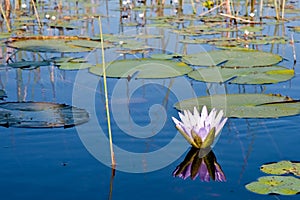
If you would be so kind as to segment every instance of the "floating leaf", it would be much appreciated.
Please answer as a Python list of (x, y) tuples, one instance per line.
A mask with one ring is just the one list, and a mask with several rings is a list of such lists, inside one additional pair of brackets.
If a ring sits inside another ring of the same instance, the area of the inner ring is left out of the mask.
[(294, 75), (294, 70), (278, 66), (273, 66), (271, 67), (263, 67), (243, 68), (239, 68), (235, 69), (231, 68), (211, 67), (205, 68), (200, 68), (189, 73), (188, 76), (196, 80), (207, 82), (217, 82), (221, 83), (229, 81), (229, 82), (239, 84), (267, 84), (280, 82), (285, 81), (291, 79)]
[(188, 64), (200, 66), (214, 66), (223, 63), (225, 67), (248, 67), (263, 66), (267, 66), (275, 64), (281, 61), (282, 57), (278, 55), (261, 51), (249, 50), (217, 50), (219, 51), (202, 52), (200, 53), (187, 55), (183, 57), (183, 61)]
[(294, 195), (300, 192), (300, 179), (294, 177), (288, 176), (265, 176), (259, 178), (258, 181), (250, 183), (245, 186), (249, 191), (260, 194), (273, 194), (290, 195)]
[(25, 68), (34, 69), (38, 67), (45, 66), (49, 66), (50, 64), (50, 62), (48, 61), (18, 61), (20, 62), (9, 63), (8, 66), (15, 68)]
[(168, 60), (172, 59), (176, 57), (181, 57), (181, 55), (177, 54), (152, 54), (151, 57), (153, 59), (161, 59)]
[[(102, 45), (100, 41), (84, 40), (78, 39), (80, 40), (75, 40), (67, 41), (67, 42), (68, 45), (72, 45), (81, 47), (90, 48), (97, 48), (101, 49), (103, 47), (101, 47)], [(108, 42), (104, 42), (104, 48), (110, 48), (115, 46), (113, 44)]]
[(7, 33), (1, 32), (0, 35), (0, 41), (2, 39), (6, 39), (11, 37), (11, 33)]
[(226, 117), (249, 118), (275, 118), (285, 116), (290, 116), (300, 114), (300, 103), (298, 100), (294, 100), (290, 98), (279, 95), (265, 94), (229, 94), (225, 95), (214, 95), (188, 99), (179, 102), (175, 104), (176, 109), (183, 111), (184, 110), (190, 110), (192, 111), (195, 106), (200, 110), (204, 104), (210, 109), (215, 108), (218, 110), (224, 110)]
[(53, 39), (41, 39), (37, 38), (39, 39), (24, 39), (18, 40), (8, 43), (8, 46), (14, 48), (27, 51), (40, 52), (46, 52), (50, 53), (59, 52), (86, 52), (92, 50), (89, 48), (85, 48), (76, 46), (72, 46), (67, 44), (67, 40), (59, 38)]
[(265, 164), (261, 166), (260, 170), (265, 173), (278, 175), (287, 174), (291, 173), (297, 176), (300, 176), (300, 163), (288, 161), (280, 161), (280, 162)]
[(244, 27), (240, 27), (239, 30), (244, 31), (255, 32), (259, 32), (263, 30), (263, 27), (261, 26), (242, 26)]
[(58, 63), (58, 65), (59, 69), (64, 70), (77, 70), (90, 68), (94, 66), (95, 65), (89, 64), (91, 63), (77, 62), (66, 62), (62, 63)]
[[(180, 62), (176, 62), (171, 60), (145, 59), (133, 59), (131, 60), (120, 60), (109, 63), (106, 64), (106, 74), (108, 77), (125, 78), (136, 76), (136, 78), (166, 78), (180, 76), (186, 74), (192, 70), (192, 69), (184, 63)], [(90, 68), (90, 72), (98, 75), (102, 76), (102, 65), (96, 65), (96, 67)]]
[(70, 127), (84, 123), (86, 123), (89, 119), (89, 115), (84, 109), (80, 109), (75, 107), (63, 104), (50, 103), (46, 102), (8, 102), (6, 103), (0, 103), (0, 125), (3, 126), (8, 127), (39, 128)]

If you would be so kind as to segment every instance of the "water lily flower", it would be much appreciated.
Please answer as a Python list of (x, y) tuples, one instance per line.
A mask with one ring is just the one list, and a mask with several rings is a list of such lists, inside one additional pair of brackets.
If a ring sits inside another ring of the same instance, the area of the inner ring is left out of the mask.
[(213, 147), (217, 141), (219, 137), (221, 131), (227, 120), (227, 118), (223, 118), (223, 113), (222, 109), (217, 115), (217, 111), (214, 107), (208, 115), (207, 107), (203, 106), (202, 110), (200, 115), (196, 107), (194, 107), (194, 115), (188, 110), (184, 110), (183, 113), (179, 113), (180, 121), (173, 117), (172, 119), (176, 125), (176, 127), (179, 131), (190, 144), (194, 147), (199, 149), (204, 148)]
[(174, 177), (179, 177), (185, 180), (189, 177), (193, 180), (195, 180), (198, 176), (201, 181), (209, 182), (212, 178), (212, 180), (222, 182), (226, 181), (226, 178), (224, 172), (223, 172), (221, 167), (218, 163), (214, 154), (213, 151), (211, 151), (203, 157), (199, 156), (200, 150), (195, 148), (191, 148), (191, 149), (186, 156), (183, 162), (178, 165), (174, 171), (173, 174)]
[(255, 15), (255, 13), (250, 13), (249, 16), (253, 18)]
[(21, 8), (25, 9), (26, 7), (27, 9), (27, 6), (24, 2), (22, 5), (21, 3)]

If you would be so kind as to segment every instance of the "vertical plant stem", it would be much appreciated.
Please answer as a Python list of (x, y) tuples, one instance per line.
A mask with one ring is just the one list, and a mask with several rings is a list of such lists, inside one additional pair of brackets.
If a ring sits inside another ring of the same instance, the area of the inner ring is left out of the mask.
[(99, 16), (98, 20), (99, 20), (100, 38), (101, 42), (102, 60), (103, 79), (105, 98), (105, 104), (107, 119), (108, 132), (109, 138), (110, 149), (111, 155), (111, 159), (112, 167), (114, 170), (116, 165), (115, 160), (113, 148), (112, 138), (111, 125), (109, 108), (108, 99), (107, 85), (106, 76), (105, 56), (104, 51), (104, 45), (102, 27), (101, 16)]
[(282, 19), (284, 19), (285, 7), (285, 2), (287, 1), (283, 0), (282, 1), (282, 6), (281, 4), (282, 8), (282, 17), (281, 15)]
[(294, 41), (293, 32), (291, 35), (291, 43), (293, 51), (294, 65), (295, 66), (297, 60), (296, 53), (295, 45)]
[(259, 11), (260, 21), (262, 21), (263, 15), (263, 0), (260, 0), (260, 7)]
[(3, 17), (6, 24), (7, 30), (9, 32), (11, 32), (10, 25), (8, 21), (5, 13), (3, 9), (2, 4), (0, 4), (0, 7), (1, 13)]
[(191, 0), (192, 10), (193, 8), (193, 14), (196, 14), (197, 12), (195, 6), (194, 0)]
[(274, 0), (274, 6), (276, 14), (276, 19), (279, 20), (278, 6), (277, 1), (278, 0)]
[(245, 8), (246, 12), (245, 15), (248, 16), (248, 7), (249, 1), (247, 0), (245, 2)]
[(31, 1), (33, 5), (34, 10), (37, 20), (40, 31), (42, 28), (42, 27), (39, 16), (36, 6), (35, 2), (33, 1), (35, 0), (31, 0)]

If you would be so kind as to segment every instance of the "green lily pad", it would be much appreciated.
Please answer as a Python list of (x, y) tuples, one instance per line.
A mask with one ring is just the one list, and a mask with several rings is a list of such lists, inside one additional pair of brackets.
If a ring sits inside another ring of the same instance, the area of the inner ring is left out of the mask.
[(9, 63), (8, 66), (15, 68), (21, 68), (34, 69), (38, 67), (45, 66), (49, 66), (50, 64), (50, 62), (48, 61), (18, 61), (20, 62)]
[[(166, 78), (180, 76), (186, 74), (192, 70), (192, 68), (181, 62), (177, 62), (170, 60), (146, 59), (134, 59), (130, 60), (120, 60), (109, 63), (106, 64), (106, 75), (109, 77), (121, 78), (125, 78), (129, 77), (136, 76), (136, 78)], [(94, 74), (102, 76), (103, 75), (102, 68), (100, 64), (95, 67), (90, 68), (90, 72)]]
[(74, 126), (85, 123), (89, 120), (89, 114), (83, 109), (78, 108), (64, 104), (60, 104), (44, 102), (7, 102), (5, 103), (0, 103), (0, 126), (11, 127), (34, 128), (45, 128), (64, 127), (66, 128)]
[(265, 173), (279, 175), (292, 173), (293, 174), (296, 176), (300, 176), (300, 163), (288, 161), (280, 161), (280, 162), (265, 164), (261, 166), (260, 170)]
[(232, 68), (210, 67), (206, 68), (200, 68), (189, 73), (188, 76), (193, 79), (205, 82), (216, 82), (223, 83), (229, 81), (230, 83), (243, 84), (265, 84), (276, 83), (289, 80), (294, 76), (294, 70), (278, 66), (273, 66), (271, 67), (263, 67), (241, 68), (234, 69)]
[(7, 39), (11, 37), (11, 33), (9, 33), (1, 32), (0, 35), (0, 40), (5, 39)]
[(259, 178), (258, 181), (250, 183), (245, 186), (249, 191), (259, 194), (273, 194), (290, 195), (294, 195), (300, 192), (300, 179), (294, 177), (288, 176), (265, 176)]
[(183, 57), (183, 61), (190, 65), (203, 66), (214, 66), (223, 63), (224, 67), (248, 67), (263, 66), (267, 66), (275, 64), (281, 61), (282, 57), (278, 55), (261, 51), (249, 50), (220, 50), (216, 51), (204, 52), (193, 54), (187, 55)]
[(224, 94), (220, 95), (214, 95), (188, 99), (179, 102), (174, 105), (176, 109), (183, 111), (184, 110), (190, 110), (192, 111), (195, 106), (200, 110), (204, 104), (210, 109), (215, 108), (218, 110), (223, 110), (226, 117), (247, 118), (276, 118), (286, 116), (290, 116), (300, 114), (300, 103), (298, 100), (294, 100), (290, 98), (279, 95), (267, 94)]
[(177, 54), (152, 54), (151, 57), (153, 59), (157, 59), (170, 60), (176, 57), (181, 57), (181, 55)]
[(47, 52), (51, 53), (60, 52), (87, 52), (92, 50), (89, 48), (85, 48), (76, 46), (68, 45), (67, 42), (69, 40), (62, 39), (56, 38), (58, 39), (44, 39), (46, 40), (37, 39), (19, 40), (12, 42), (8, 43), (8, 46), (14, 48), (27, 51), (38, 52)]
[(250, 32), (259, 32), (263, 30), (263, 27), (261, 26), (242, 26), (244, 27), (240, 27), (239, 30), (242, 31), (246, 31), (246, 30)]
[[(73, 40), (67, 41), (68, 46), (69, 45), (72, 45), (81, 47), (90, 48), (97, 48), (101, 49), (102, 47), (102, 45), (100, 41), (84, 40), (78, 39), (80, 40)], [(110, 48), (115, 46), (113, 44), (108, 42), (104, 42), (104, 48)]]
[(69, 62), (59, 63), (57, 64), (59, 68), (59, 69), (64, 70), (77, 70), (90, 68), (94, 66), (95, 65), (89, 64), (91, 63), (79, 62), (72, 62), (72, 60)]

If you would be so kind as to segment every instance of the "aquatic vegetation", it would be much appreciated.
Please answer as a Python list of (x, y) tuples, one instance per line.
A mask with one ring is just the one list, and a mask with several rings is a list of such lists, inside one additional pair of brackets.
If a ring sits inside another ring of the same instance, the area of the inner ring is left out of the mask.
[(212, 66), (221, 65), (225, 67), (249, 67), (264, 66), (268, 66), (276, 64), (282, 60), (282, 57), (278, 55), (261, 51), (245, 49), (243, 50), (222, 50), (206, 52), (202, 52), (194, 54), (189, 54), (183, 57), (183, 62), (186, 62), (187, 64), (199, 66)]
[(199, 149), (203, 149), (213, 147), (216, 143), (221, 131), (227, 120), (227, 118), (223, 118), (223, 112), (222, 110), (218, 112), (214, 107), (208, 115), (208, 112), (206, 106), (202, 106), (201, 116), (195, 106), (193, 115), (189, 110), (184, 110), (183, 113), (179, 112), (180, 121), (173, 117), (172, 119), (176, 125), (176, 127), (179, 131), (190, 144), (194, 147)]
[(260, 194), (273, 194), (290, 195), (294, 195), (300, 192), (300, 179), (294, 177), (288, 176), (265, 176), (258, 178), (258, 181), (250, 183), (245, 186), (249, 191)]
[(179, 177), (183, 179), (187, 179), (189, 177), (193, 180), (195, 180), (198, 176), (201, 181), (209, 182), (210, 180), (222, 182), (226, 181), (226, 178), (224, 172), (223, 172), (221, 167), (217, 161), (215, 154), (209, 149), (204, 150), (200, 150), (196, 148), (191, 148), (189, 152), (187, 154), (185, 158), (176, 168), (173, 173), (174, 178), (175, 177)]
[(89, 114), (83, 109), (68, 105), (64, 104), (60, 104), (44, 102), (4, 102), (0, 104), (0, 126), (8, 127), (31, 128), (51, 128), (62, 127), (66, 128), (75, 126), (81, 124), (86, 123), (89, 119)]
[[(186, 74), (193, 69), (184, 63), (171, 60), (149, 59), (136, 59), (118, 60), (106, 64), (106, 73), (107, 77), (122, 78), (126, 78), (135, 76), (137, 78), (167, 78), (181, 76)], [(102, 71), (102, 65), (97, 65), (94, 67), (90, 68), (90, 72), (94, 74), (102, 76), (103, 72)]]
[(282, 161), (273, 163), (271, 163), (265, 164), (260, 167), (260, 170), (265, 173), (277, 175), (292, 174), (296, 176), (300, 176), (300, 163), (298, 162), (293, 162), (285, 160)]
[(7, 96), (5, 91), (1, 89), (0, 90), (0, 100), (5, 100), (3, 99), (7, 97)]
[(179, 102), (174, 105), (176, 109), (183, 111), (184, 110), (192, 110), (196, 104), (198, 109), (205, 105), (210, 109), (214, 108), (218, 110), (223, 110), (226, 117), (247, 118), (276, 118), (286, 116), (298, 115), (300, 112), (300, 104), (299, 100), (295, 100), (289, 97), (276, 94), (224, 94), (226, 95), (220, 94), (222, 95), (217, 95), (205, 96), (194, 98), (184, 100)]
[[(290, 195), (294, 195), (300, 193), (300, 179), (296, 177), (290, 176), (264, 176), (257, 179), (259, 180), (245, 185), (246, 189), (252, 192), (260, 194), (273, 194)], [(265, 164), (260, 167), (260, 170), (268, 174), (278, 175), (293, 174), (296, 176), (300, 176), (300, 163), (283, 160), (279, 162)]]
[(188, 72), (188, 76), (193, 79), (206, 82), (226, 83), (224, 82), (239, 84), (268, 84), (281, 82), (289, 80), (294, 77), (294, 70), (279, 66), (272, 66), (270, 67), (262, 67), (240, 68), (229, 68), (217, 67), (199, 68), (189, 73)]

